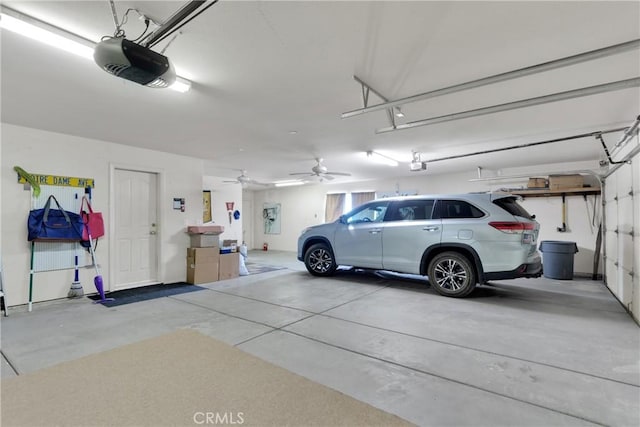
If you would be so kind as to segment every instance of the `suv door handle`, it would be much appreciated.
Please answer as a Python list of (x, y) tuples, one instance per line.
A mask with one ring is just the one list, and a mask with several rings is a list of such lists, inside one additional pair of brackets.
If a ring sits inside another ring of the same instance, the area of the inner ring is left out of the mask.
[(368, 233), (373, 234), (377, 234), (381, 232), (381, 229), (372, 229), (368, 231), (370, 232)]
[(422, 231), (427, 231), (431, 232), (434, 231), (438, 231), (439, 229), (439, 227), (437, 226), (426, 226), (428, 227), (423, 227)]

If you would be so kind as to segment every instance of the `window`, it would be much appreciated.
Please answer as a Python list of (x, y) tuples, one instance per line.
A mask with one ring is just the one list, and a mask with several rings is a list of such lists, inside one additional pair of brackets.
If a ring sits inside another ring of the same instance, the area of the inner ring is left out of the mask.
[(389, 202), (385, 201), (381, 201), (379, 202), (371, 203), (361, 206), (347, 215), (346, 222), (350, 224), (368, 222), (380, 222), (384, 219), (387, 208)]
[(365, 203), (375, 199), (375, 192), (354, 192), (356, 193), (351, 193), (351, 199), (352, 205), (353, 207), (357, 207)]
[(325, 222), (332, 222), (339, 218), (343, 214), (345, 214), (351, 211), (353, 207), (357, 207), (375, 199), (375, 192), (356, 192), (352, 193), (334, 193), (326, 195), (325, 214)]
[(345, 193), (340, 193), (338, 194), (326, 194), (325, 215), (325, 222), (332, 222), (336, 220), (344, 212), (345, 202)]
[(438, 203), (437, 214), (439, 218), (446, 219), (446, 218), (451, 219), (478, 218), (485, 216), (484, 212), (483, 212), (474, 206), (465, 201), (457, 200), (440, 200)]
[(529, 219), (534, 219), (534, 217), (530, 214), (517, 202), (516, 198), (512, 197), (508, 197), (495, 200), (492, 202), (514, 216), (518, 216)]
[(422, 220), (431, 219), (434, 204), (434, 200), (407, 200), (393, 203), (387, 216), (386, 221), (399, 221)]

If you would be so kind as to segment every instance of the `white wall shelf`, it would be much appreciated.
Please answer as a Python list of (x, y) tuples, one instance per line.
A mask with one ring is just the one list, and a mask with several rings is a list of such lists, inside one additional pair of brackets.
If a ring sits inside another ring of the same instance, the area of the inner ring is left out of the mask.
[(580, 188), (572, 188), (556, 189), (552, 190), (547, 188), (541, 188), (521, 189), (515, 190), (505, 189), (502, 191), (505, 191), (515, 195), (519, 195), (523, 197), (551, 197), (581, 195), (598, 195), (602, 192), (600, 187), (582, 187)]

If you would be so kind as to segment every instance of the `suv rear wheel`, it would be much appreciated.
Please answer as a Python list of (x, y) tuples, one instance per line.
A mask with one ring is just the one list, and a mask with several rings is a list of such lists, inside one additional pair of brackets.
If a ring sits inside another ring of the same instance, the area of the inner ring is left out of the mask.
[(431, 261), (428, 268), (428, 275), (431, 286), (439, 293), (446, 296), (455, 297), (462, 297), (466, 296), (474, 290), (476, 282), (475, 272), (471, 263), (468, 258), (461, 254), (456, 252), (444, 252), (435, 256)]
[(337, 267), (332, 251), (325, 243), (317, 243), (313, 245), (306, 251), (304, 259), (305, 265), (310, 274), (317, 276), (332, 276)]

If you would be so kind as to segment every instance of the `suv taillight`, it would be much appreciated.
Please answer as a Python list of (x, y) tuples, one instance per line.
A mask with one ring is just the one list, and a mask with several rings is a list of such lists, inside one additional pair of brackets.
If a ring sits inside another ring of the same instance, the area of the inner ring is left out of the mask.
[(526, 223), (514, 221), (497, 221), (495, 222), (489, 222), (489, 225), (504, 233), (515, 234), (524, 233), (525, 230), (535, 230), (535, 223)]

